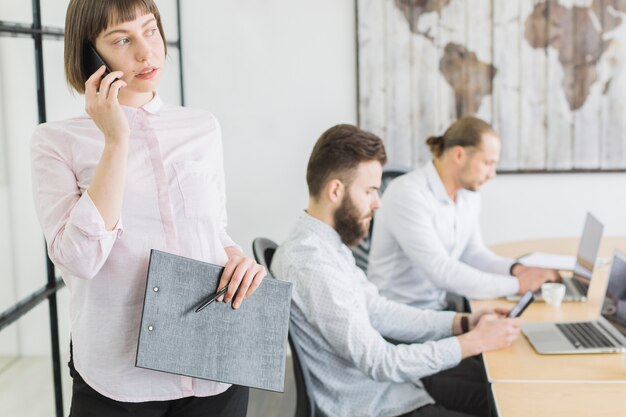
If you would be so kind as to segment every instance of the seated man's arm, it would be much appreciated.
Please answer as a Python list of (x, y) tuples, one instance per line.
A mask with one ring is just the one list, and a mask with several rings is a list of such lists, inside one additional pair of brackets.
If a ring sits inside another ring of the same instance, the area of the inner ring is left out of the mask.
[[(360, 282), (352, 277), (346, 277), (335, 265), (316, 262), (315, 265), (305, 267), (279, 268), (275, 271), (278, 277), (286, 277), (295, 282), (293, 297), (293, 302), (301, 311), (303, 316), (319, 334), (331, 347), (336, 355), (352, 363), (364, 373), (373, 379), (381, 381), (411, 382), (454, 366), (461, 360), (461, 347), (456, 336), (426, 342), (422, 344), (396, 345), (387, 342), (372, 325), (368, 314), (366, 297)], [(413, 332), (415, 336), (452, 334), (453, 315), (443, 313), (434, 320), (414, 322), (404, 318), (405, 325), (414, 327), (408, 333)]]
[(527, 267), (518, 264), (514, 266), (514, 260), (498, 256), (491, 251), (484, 245), (478, 225), (475, 225), (469, 241), (460, 259), (480, 270), (508, 276), (512, 273), (518, 281), (518, 293), (521, 294), (529, 290), (534, 291), (538, 290), (543, 283), (547, 281), (558, 281), (560, 278), (558, 271), (554, 270), (541, 268)]
[(367, 307), (371, 325), (384, 336), (401, 342), (410, 343), (439, 339), (461, 332), (455, 331), (455, 324), (458, 328), (458, 318), (455, 312), (437, 311), (416, 308), (390, 300), (380, 295), (376, 286), (367, 280), (364, 287), (367, 303)]
[(460, 259), (464, 262), (482, 271), (488, 272), (496, 274), (509, 276), (511, 267), (515, 261), (509, 258), (498, 256), (485, 246), (482, 237), (479, 225), (475, 223), (472, 233), (465, 249)]

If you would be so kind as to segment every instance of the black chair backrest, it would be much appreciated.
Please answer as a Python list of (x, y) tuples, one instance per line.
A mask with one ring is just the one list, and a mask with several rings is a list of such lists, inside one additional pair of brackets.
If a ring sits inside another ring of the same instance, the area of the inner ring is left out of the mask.
[(264, 266), (267, 271), (268, 275), (272, 276), (270, 269), (271, 262), (274, 254), (278, 246), (276, 243), (269, 239), (261, 237), (254, 239), (252, 244), (253, 252), (256, 262)]
[(296, 393), (297, 397), (296, 404), (295, 417), (315, 417), (316, 413), (316, 409), (314, 400), (312, 396), (312, 384), (310, 375), (308, 369), (303, 361), (303, 354), (301, 349), (292, 336), (293, 332), (291, 323), (288, 336), (288, 340), (292, 355), (292, 359), (294, 371), (294, 375), (296, 382)]
[(393, 166), (389, 166), (384, 169), (382, 175), (381, 186), (379, 190), (380, 195), (382, 195), (387, 187), (391, 181), (397, 177), (405, 174), (410, 171), (410, 168), (405, 167)]
[[(308, 369), (302, 360), (303, 356), (302, 351), (293, 337), (292, 324), (290, 323), (288, 337), (288, 341), (292, 355), (293, 368), (296, 385), (296, 404), (295, 417), (315, 417), (316, 410), (311, 388), (312, 385)], [(271, 262), (274, 254), (277, 248), (277, 244), (271, 240), (266, 238), (256, 238), (253, 242), (253, 253), (257, 262), (265, 267), (270, 277), (275, 278), (270, 271)]]
[[(367, 273), (370, 248), (374, 222), (372, 218), (368, 235), (358, 244), (350, 248), (355, 258), (357, 266)], [(379, 192), (381, 196), (388, 185), (393, 179), (408, 172), (409, 168), (399, 167), (389, 167), (384, 169), (382, 175), (381, 185)]]

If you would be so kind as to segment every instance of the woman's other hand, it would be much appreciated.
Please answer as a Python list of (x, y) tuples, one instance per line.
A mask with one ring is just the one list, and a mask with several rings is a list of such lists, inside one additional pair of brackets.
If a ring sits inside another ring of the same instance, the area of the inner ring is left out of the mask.
[(218, 286), (218, 290), (228, 284), (229, 288), (225, 295), (221, 296), (217, 301), (221, 301), (230, 302), (232, 299), (232, 306), (235, 310), (240, 307), (242, 301), (254, 293), (261, 283), (267, 272), (263, 266), (259, 264), (253, 259), (247, 256), (239, 249), (235, 247), (227, 247), (226, 251), (229, 258), (228, 262), (224, 265), (224, 271)]

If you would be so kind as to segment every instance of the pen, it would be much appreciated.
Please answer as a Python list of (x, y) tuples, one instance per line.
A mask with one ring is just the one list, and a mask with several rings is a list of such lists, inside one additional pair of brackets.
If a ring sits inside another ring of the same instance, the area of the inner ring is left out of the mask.
[(202, 304), (197, 307), (195, 311), (196, 313), (200, 311), (206, 307), (214, 301), (219, 297), (227, 292), (228, 288), (228, 285), (227, 285), (214, 294), (211, 295), (204, 300), (203, 300)]

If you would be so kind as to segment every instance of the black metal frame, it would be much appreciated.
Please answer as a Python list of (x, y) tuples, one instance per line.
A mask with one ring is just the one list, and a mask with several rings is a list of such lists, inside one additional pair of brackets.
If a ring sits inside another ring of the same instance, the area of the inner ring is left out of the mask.
[[(46, 299), (49, 301), (49, 309), (55, 403), (56, 417), (63, 417), (61, 362), (59, 340), (58, 315), (56, 293), (65, 286), (63, 280), (56, 277), (55, 268), (48, 255), (46, 260), (47, 278), (47, 284), (31, 294), (0, 314), (0, 332), (4, 328), (15, 322)], [(47, 121), (45, 99), (45, 87), (43, 55), (43, 39), (63, 40), (64, 30), (60, 28), (42, 26), (41, 17), (41, 0), (32, 0), (32, 13), (33, 21), (31, 25), (13, 22), (0, 21), (0, 36), (23, 37), (32, 38), (34, 42), (37, 90), (38, 122), (43, 123)], [(181, 105), (185, 104), (183, 76), (182, 34), (181, 25), (180, 0), (176, 0), (178, 33), (178, 40), (173, 42), (167, 42), (169, 47), (173, 47), (179, 49), (179, 76)]]

